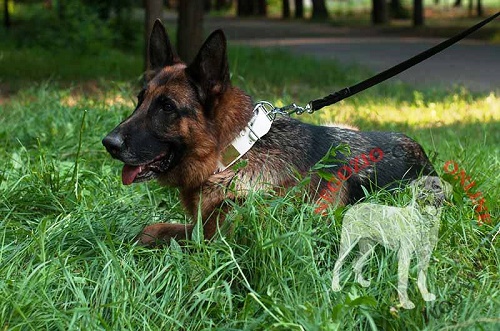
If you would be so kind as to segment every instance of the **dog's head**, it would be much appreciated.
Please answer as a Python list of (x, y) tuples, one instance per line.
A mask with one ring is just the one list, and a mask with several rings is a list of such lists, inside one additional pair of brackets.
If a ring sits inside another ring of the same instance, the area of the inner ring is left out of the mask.
[[(230, 86), (228, 63), (226, 53), (226, 41), (223, 31), (217, 30), (209, 36), (190, 65), (183, 63), (172, 46), (162, 23), (157, 19), (152, 30), (149, 43), (149, 58), (152, 77), (138, 96), (137, 105), (133, 113), (108, 134), (102, 142), (110, 154), (124, 163), (122, 174), (122, 182), (126, 185), (158, 178), (175, 185), (188, 185), (181, 182), (184, 177), (194, 178), (185, 172), (193, 167), (215, 169), (217, 161), (209, 156), (216, 150), (219, 137), (214, 133), (221, 101), (225, 92)], [(205, 163), (199, 166), (194, 160), (201, 160)]]
[(410, 187), (412, 188), (413, 196), (419, 206), (432, 206), (436, 208), (439, 208), (443, 206), (444, 201), (451, 197), (452, 190), (452, 186), (447, 182), (436, 176), (424, 176), (411, 182)]

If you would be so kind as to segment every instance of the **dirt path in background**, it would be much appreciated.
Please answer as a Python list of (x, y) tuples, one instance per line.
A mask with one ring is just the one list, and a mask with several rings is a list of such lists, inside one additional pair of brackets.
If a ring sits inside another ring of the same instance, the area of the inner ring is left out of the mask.
[[(206, 17), (204, 25), (207, 33), (221, 27), (225, 32), (230, 43), (250, 45), (262, 47), (278, 47), (300, 54), (306, 54), (323, 58), (334, 59), (344, 64), (359, 64), (377, 72), (384, 70), (438, 43), (445, 39), (413, 37), (408, 29), (402, 31), (398, 37), (392, 29), (387, 37), (385, 30), (366, 27), (358, 28), (336, 27), (326, 23), (311, 23), (311, 22), (251, 19), (221, 18)], [(500, 46), (474, 39), (471, 37), (399, 75), (391, 80), (400, 80), (418, 87), (452, 87), (457, 84), (462, 84), (473, 91), (487, 92), (491, 91), (500, 92)], [(171, 24), (175, 24), (175, 17), (167, 17)]]

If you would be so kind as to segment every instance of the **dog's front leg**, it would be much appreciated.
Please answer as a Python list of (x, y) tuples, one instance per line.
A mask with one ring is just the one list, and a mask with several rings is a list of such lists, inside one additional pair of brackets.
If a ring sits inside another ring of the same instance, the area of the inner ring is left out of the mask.
[(418, 257), (418, 277), (417, 284), (422, 296), (425, 301), (432, 301), (436, 299), (436, 295), (429, 293), (426, 285), (427, 279), (426, 274), (427, 276), (427, 270), (429, 265), (429, 261), (432, 253), (432, 249), (431, 244), (427, 242), (423, 244), (423, 246), (419, 249), (417, 259)]
[[(169, 245), (171, 238), (181, 243), (187, 239), (191, 239), (195, 224), (157, 223), (146, 226), (137, 237), (136, 240), (140, 244), (144, 246), (154, 247), (156, 246)], [(224, 221), (229, 207), (225, 204), (220, 204), (219, 207), (214, 209), (211, 214), (203, 218), (203, 228), (204, 238), (208, 240), (212, 238)]]
[(155, 223), (157, 224), (152, 224), (145, 227), (140, 234), (136, 237), (136, 241), (141, 245), (151, 247), (160, 246), (169, 244), (172, 238), (176, 240), (181, 242), (191, 237), (194, 225), (192, 224), (184, 224), (162, 223)]
[[(333, 274), (332, 283), (331, 287), (333, 291), (341, 291), (340, 280), (340, 270), (342, 266), (344, 261), (350, 252), (356, 245), (360, 239), (360, 236), (356, 235), (351, 235), (350, 231), (346, 225), (344, 225), (342, 229), (341, 239), (339, 251), (339, 256), (334, 266)], [(344, 224), (349, 223), (344, 220)]]
[(362, 270), (372, 253), (374, 248), (373, 244), (370, 240), (365, 238), (365, 239), (360, 240), (358, 245), (359, 249), (359, 257), (355, 263), (354, 268), (356, 279), (359, 284), (364, 287), (368, 287), (371, 282), (365, 279), (362, 274)]
[(398, 293), (400, 301), (402, 307), (406, 309), (411, 309), (415, 308), (414, 303), (409, 300), (407, 292), (408, 283), (409, 267), (411, 259), (411, 255), (413, 251), (409, 246), (409, 245), (402, 242), (400, 248), (398, 252)]
[[(136, 238), (136, 240), (140, 245), (152, 247), (167, 245), (170, 243), (171, 239), (174, 239), (182, 244), (183, 241), (191, 239), (195, 224), (156, 223), (146, 226)], [(203, 230), (204, 238), (207, 240), (211, 239), (215, 234), (224, 221), (229, 208), (226, 204), (221, 203), (218, 208), (215, 208), (210, 215), (203, 217)]]
[[(168, 244), (172, 238), (178, 241), (183, 241), (191, 238), (195, 223), (200, 214), (203, 221), (203, 230), (204, 238), (208, 240), (212, 238), (224, 221), (227, 213), (230, 207), (224, 200), (235, 200), (236, 196), (233, 190), (228, 189), (234, 177), (234, 172), (227, 171), (222, 173), (214, 175), (201, 187), (188, 190), (181, 190), (181, 197), (184, 206), (191, 216), (193, 220), (193, 224), (182, 224), (160, 223), (146, 226), (137, 238), (139, 243), (146, 246), (155, 246)], [(238, 196), (241, 198), (242, 194)]]

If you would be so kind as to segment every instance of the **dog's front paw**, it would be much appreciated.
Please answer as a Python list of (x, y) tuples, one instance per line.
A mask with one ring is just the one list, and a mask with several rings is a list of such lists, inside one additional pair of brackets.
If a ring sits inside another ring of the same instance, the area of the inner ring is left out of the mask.
[(359, 273), (356, 275), (356, 279), (359, 284), (363, 287), (369, 287), (372, 281), (364, 279), (361, 273)]
[(149, 225), (148, 224), (136, 238), (138, 244), (149, 247), (155, 247), (159, 246), (168, 245), (171, 239), (173, 238), (177, 240), (184, 240), (190, 236), (192, 229), (192, 225), (161, 223)]
[(136, 240), (139, 245), (150, 247), (162, 246), (163, 245), (169, 245), (171, 237), (166, 235), (165, 229), (169, 224), (153, 224), (147, 226), (137, 235)]
[(341, 287), (339, 281), (339, 277), (335, 277), (335, 275), (332, 280), (332, 284), (331, 287), (334, 292), (337, 292), (341, 290)]
[(359, 277), (358, 282), (362, 287), (369, 287), (371, 283), (371, 281), (370, 280), (366, 280), (362, 278), (360, 278)]
[(402, 301), (401, 303), (401, 307), (405, 309), (413, 309), (415, 308), (415, 304), (409, 300), (405, 301)]
[(422, 296), (425, 302), (426, 301), (432, 301), (436, 300), (436, 296), (434, 294), (430, 293), (425, 293), (427, 294), (422, 294)]

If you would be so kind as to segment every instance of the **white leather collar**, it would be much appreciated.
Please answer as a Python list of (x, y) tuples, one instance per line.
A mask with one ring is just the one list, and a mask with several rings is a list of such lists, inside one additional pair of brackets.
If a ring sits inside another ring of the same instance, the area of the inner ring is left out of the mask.
[(250, 120), (244, 130), (242, 130), (236, 138), (222, 151), (218, 169), (216, 172), (222, 172), (233, 165), (252, 148), (255, 143), (261, 138), (268, 133), (272, 125), (274, 118), (272, 111), (274, 108), (269, 102), (258, 102), (253, 109), (254, 115)]

